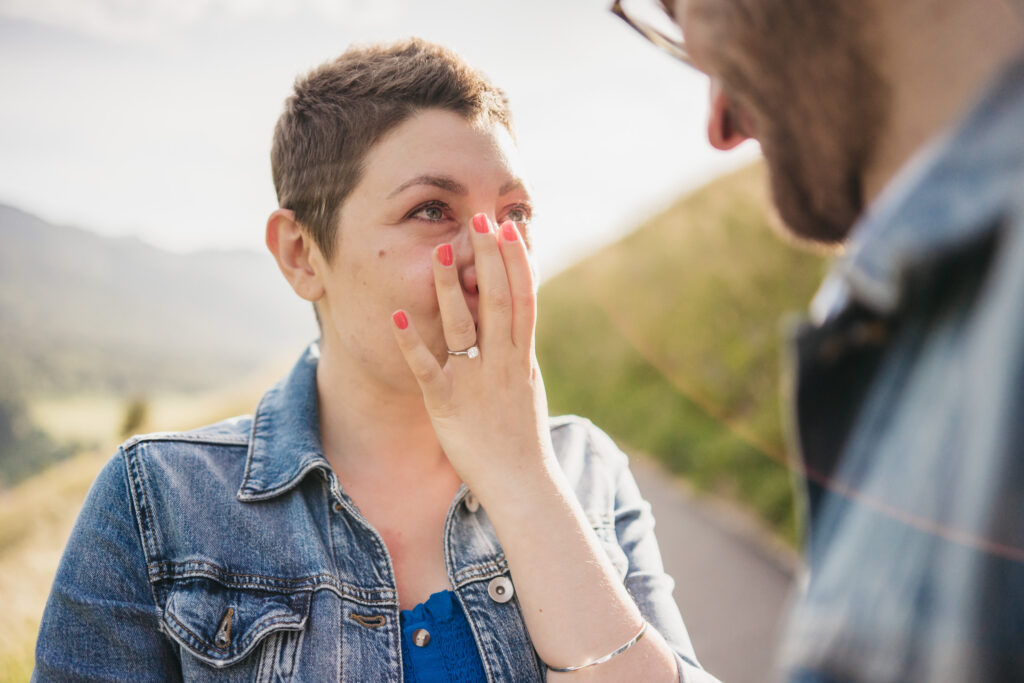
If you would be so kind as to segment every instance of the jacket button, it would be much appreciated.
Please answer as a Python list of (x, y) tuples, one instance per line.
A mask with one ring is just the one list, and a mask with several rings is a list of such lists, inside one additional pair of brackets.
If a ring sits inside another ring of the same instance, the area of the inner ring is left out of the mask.
[(465, 498), (465, 506), (469, 512), (474, 513), (478, 510), (480, 506), (479, 502), (475, 496), (471, 491)]
[(414, 631), (412, 635), (412, 642), (418, 647), (425, 647), (430, 643), (431, 637), (429, 632), (425, 629), (420, 628)]
[(498, 603), (506, 603), (511, 600), (514, 594), (514, 588), (510, 579), (504, 575), (496, 577), (489, 582), (488, 587), (488, 593), (491, 599)]
[(336, 512), (341, 512), (343, 508), (342, 504), (339, 502), (335, 502), (333, 505), (333, 510)]

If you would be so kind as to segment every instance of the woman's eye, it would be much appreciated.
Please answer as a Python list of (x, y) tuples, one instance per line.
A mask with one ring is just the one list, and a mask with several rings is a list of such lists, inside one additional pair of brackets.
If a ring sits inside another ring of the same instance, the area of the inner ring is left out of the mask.
[(439, 222), (446, 219), (444, 206), (434, 204), (430, 204), (417, 209), (410, 217), (417, 218), (431, 222)]
[(530, 213), (528, 209), (524, 207), (513, 207), (507, 214), (506, 219), (518, 223), (525, 223), (530, 221)]

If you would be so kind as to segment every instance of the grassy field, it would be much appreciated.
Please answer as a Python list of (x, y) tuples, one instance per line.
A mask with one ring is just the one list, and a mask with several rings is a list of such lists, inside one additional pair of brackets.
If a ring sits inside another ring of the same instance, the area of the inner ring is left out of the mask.
[(776, 232), (769, 206), (764, 168), (758, 164), (722, 178), (684, 198), (628, 236), (547, 283), (541, 291), (537, 346), (552, 411), (579, 413), (589, 417), (627, 447), (648, 452), (701, 489), (727, 496), (751, 509), (793, 544), (797, 535), (780, 408), (781, 314), (805, 309), (825, 269), (825, 258), (785, 243)]
[[(67, 397), (50, 397), (33, 402), (30, 411), (34, 421), (57, 439), (79, 445), (80, 453), (0, 494), (0, 604), (5, 608), (5, 617), (0, 623), (0, 681), (28, 681), (32, 670), (35, 639), (43, 609), (61, 553), (91, 483), (100, 469), (113, 454), (118, 444), (126, 405), (123, 398), (78, 395)], [(147, 401), (147, 415), (136, 431), (187, 429), (234, 415), (252, 412), (262, 392), (284, 373), (291, 358), (233, 386), (230, 390), (199, 395), (176, 394), (156, 396)]]
[(56, 465), (0, 496), (0, 604), (4, 605), (5, 617), (0, 626), (0, 681), (27, 681), (32, 670), (34, 644), (43, 606), (63, 547), (91, 482), (111, 453), (95, 451), (80, 455)]

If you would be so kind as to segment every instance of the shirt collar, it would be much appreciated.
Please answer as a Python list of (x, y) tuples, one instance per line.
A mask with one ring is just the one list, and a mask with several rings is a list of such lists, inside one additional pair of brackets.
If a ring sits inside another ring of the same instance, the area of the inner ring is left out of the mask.
[(316, 386), (316, 371), (320, 354), (318, 345), (314, 342), (306, 350), (288, 376), (268, 391), (263, 397), (254, 416), (244, 477), (237, 496), (240, 501), (256, 501), (270, 499), (291, 490), (309, 471), (320, 469), (330, 473), (330, 467), (323, 453), (320, 436), (318, 402)]
[(1024, 140), (1019, 133), (1024, 122), (1024, 54), (1004, 69), (962, 122), (930, 143), (903, 168), (854, 227), (846, 252), (836, 261), (811, 305), (811, 319), (821, 324), (855, 301), (881, 314), (893, 313), (902, 298), (903, 275), (908, 267), (979, 239), (996, 227), (998, 217), (1024, 184)]

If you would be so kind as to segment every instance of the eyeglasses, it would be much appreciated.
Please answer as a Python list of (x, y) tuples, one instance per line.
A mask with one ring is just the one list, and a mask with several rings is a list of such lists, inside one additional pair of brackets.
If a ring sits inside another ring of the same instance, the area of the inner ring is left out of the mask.
[(681, 28), (668, 13), (663, 2), (652, 0), (615, 0), (610, 11), (621, 19), (655, 45), (690, 66), (694, 65), (686, 49)]

